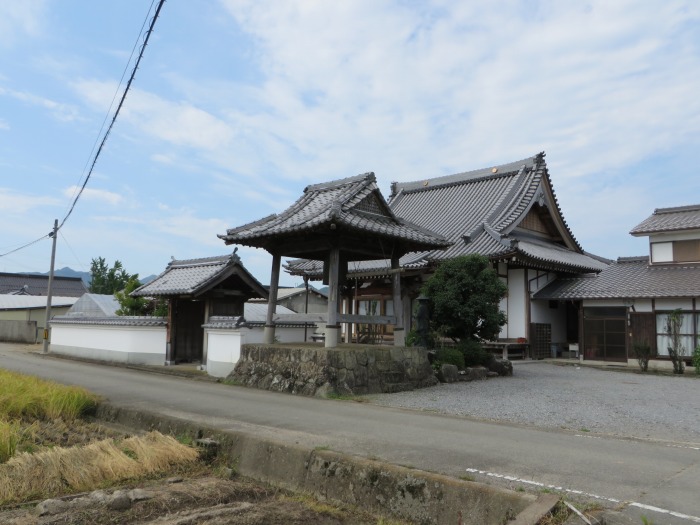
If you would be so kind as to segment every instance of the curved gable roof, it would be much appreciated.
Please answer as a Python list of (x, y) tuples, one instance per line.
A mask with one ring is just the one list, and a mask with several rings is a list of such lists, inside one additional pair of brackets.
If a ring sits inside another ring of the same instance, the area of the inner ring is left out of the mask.
[(247, 289), (255, 296), (268, 297), (268, 292), (244, 267), (238, 255), (234, 254), (206, 258), (182, 260), (173, 260), (169, 263), (164, 272), (148, 283), (136, 289), (131, 295), (147, 297), (168, 296), (198, 296), (213, 288), (232, 275), (238, 275), (245, 284)]
[[(302, 196), (286, 210), (278, 215), (271, 215), (258, 221), (227, 230), (226, 234), (218, 236), (228, 244), (240, 244), (273, 250), (279, 247), (280, 240), (297, 236), (326, 235), (337, 227), (360, 234), (371, 234), (380, 238), (390, 239), (412, 249), (431, 248), (442, 248), (450, 244), (445, 239), (424, 228), (417, 227), (395, 214), (381, 195), (373, 172), (358, 176), (307, 186)], [(299, 255), (295, 253), (283, 253), (283, 255)], [(370, 244), (370, 235), (366, 241)]]
[[(492, 167), (446, 176), (405, 183), (393, 183), (389, 206), (396, 216), (420, 227), (436, 232), (453, 244), (448, 249), (409, 253), (400, 259), (403, 268), (418, 268), (428, 266), (431, 262), (476, 253), (496, 259), (517, 257), (525, 264), (548, 269), (558, 269), (575, 273), (600, 271), (607, 263), (585, 253), (576, 240), (564, 219), (553, 189), (543, 152), (532, 157)], [(544, 239), (518, 229), (522, 222), (535, 205), (544, 205), (560, 240)], [(370, 261), (350, 266), (350, 273), (369, 273), (373, 271), (386, 271), (387, 261)], [(293, 274), (316, 273), (316, 266), (302, 261), (291, 261), (286, 268)]]
[[(566, 223), (554, 192), (544, 157), (544, 152), (532, 157), (498, 166), (442, 177), (407, 183), (394, 183), (389, 204), (396, 215), (442, 235), (454, 244), (445, 252), (424, 252), (425, 261), (446, 259), (473, 253), (494, 257), (518, 254), (536, 259), (544, 255), (543, 262), (561, 265), (572, 270), (599, 271), (605, 264), (586, 255)], [(561, 239), (559, 243), (551, 241), (533, 241), (516, 229), (536, 203), (545, 206)], [(544, 250), (541, 245), (549, 245), (552, 249)]]

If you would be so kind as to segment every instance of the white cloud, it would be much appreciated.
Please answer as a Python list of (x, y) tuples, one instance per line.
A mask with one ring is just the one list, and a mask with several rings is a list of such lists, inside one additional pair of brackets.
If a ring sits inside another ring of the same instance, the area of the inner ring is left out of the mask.
[(76, 107), (72, 105), (55, 101), (51, 99), (40, 96), (24, 91), (20, 91), (5, 89), (0, 87), (0, 95), (8, 96), (25, 103), (43, 108), (49, 110), (52, 116), (58, 120), (67, 122), (79, 119), (79, 113)]
[(8, 122), (4, 119), (0, 118), (0, 130), (9, 130), (10, 128), (10, 126)]
[[(145, 133), (155, 138), (177, 145), (212, 151), (225, 147), (233, 137), (233, 131), (230, 126), (215, 116), (187, 102), (173, 102), (148, 92), (136, 89), (131, 89), (121, 110), (121, 117)], [(74, 89), (96, 109), (106, 111), (116, 89), (116, 84), (112, 82), (103, 82), (95, 80), (85, 80), (74, 83)]]
[(46, 0), (23, 0), (21, 1), (14, 1), (0, 2), (0, 45), (8, 46), (14, 43), (17, 37), (23, 33), (32, 36), (36, 36), (40, 31), (42, 27), (42, 21), (46, 5)]
[(523, 157), (547, 149), (565, 178), (599, 172), (601, 165), (617, 168), (662, 151), (680, 139), (697, 144), (700, 133), (700, 70), (694, 66), (700, 57), (696, 29), (700, 19), (700, 3), (653, 3), (592, 1), (585, 4), (539, 1), (525, 8), (511, 2), (416, 4), (387, 4), (372, 2), (271, 4), (230, 0), (222, 2), (243, 29), (258, 42), (261, 68), (267, 80), (250, 98), (264, 110), (253, 113), (244, 107), (231, 110), (227, 117), (247, 130), (251, 141), (261, 144), (275, 170), (287, 176), (333, 178), (375, 168), (382, 182), (445, 173)]
[[(87, 187), (82, 191), (81, 199), (105, 202), (114, 206), (122, 203), (124, 200), (123, 196), (119, 194), (105, 190), (97, 189)], [(63, 192), (65, 196), (71, 199), (75, 198), (80, 189), (80, 187), (74, 185), (67, 188)]]
[(0, 209), (3, 213), (8, 215), (13, 214), (22, 214), (38, 208), (49, 206), (55, 206), (63, 203), (55, 198), (47, 196), (33, 195), (22, 193), (6, 188), (0, 188)]

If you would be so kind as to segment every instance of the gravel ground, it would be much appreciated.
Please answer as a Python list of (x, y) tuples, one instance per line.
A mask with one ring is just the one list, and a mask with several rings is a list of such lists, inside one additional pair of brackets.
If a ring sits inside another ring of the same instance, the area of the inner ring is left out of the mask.
[(653, 375), (551, 364), (544, 362), (514, 362), (514, 377), (440, 385), (431, 388), (400, 393), (365, 396), (370, 401), (379, 405), (427, 410), (488, 420), (619, 436), (700, 444), (700, 380), (693, 377), (680, 377)]

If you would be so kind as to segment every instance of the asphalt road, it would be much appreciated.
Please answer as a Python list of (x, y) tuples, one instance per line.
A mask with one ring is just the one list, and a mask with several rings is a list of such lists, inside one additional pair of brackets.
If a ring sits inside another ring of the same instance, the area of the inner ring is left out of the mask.
[(658, 442), (585, 435), (506, 424), (498, 424), (427, 412), (382, 407), (365, 403), (313, 399), (102, 365), (89, 364), (26, 353), (17, 346), (0, 344), (0, 367), (85, 387), (105, 397), (113, 404), (198, 421), (207, 426), (255, 433), (312, 447), (321, 446), (346, 453), (378, 458), (392, 463), (446, 474), (457, 477), (468, 475), (478, 481), (535, 491), (551, 486), (577, 497), (579, 491), (589, 497), (598, 496), (604, 506), (615, 507), (625, 502), (626, 513), (640, 523), (639, 516), (645, 514), (657, 524), (682, 525), (700, 522), (700, 444)]

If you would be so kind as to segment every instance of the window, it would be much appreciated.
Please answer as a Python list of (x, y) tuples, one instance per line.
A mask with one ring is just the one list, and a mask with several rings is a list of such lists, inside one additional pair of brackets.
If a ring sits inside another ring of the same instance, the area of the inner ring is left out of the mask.
[(688, 240), (666, 242), (657, 242), (651, 244), (651, 259), (652, 263), (661, 263), (674, 262), (678, 263), (687, 262), (700, 262), (700, 239)]
[(687, 240), (683, 241), (674, 241), (673, 245), (674, 262), (695, 262), (700, 261), (700, 240)]
[[(680, 342), (684, 350), (683, 355), (687, 356), (691, 356), (694, 348), (698, 343), (697, 339), (698, 329), (700, 326), (700, 314), (682, 313), (682, 322), (680, 330)], [(657, 351), (659, 356), (669, 356), (668, 349), (671, 343), (670, 338), (666, 332), (666, 324), (669, 312), (664, 313), (657, 313), (656, 320), (657, 342)]]

